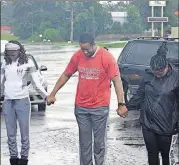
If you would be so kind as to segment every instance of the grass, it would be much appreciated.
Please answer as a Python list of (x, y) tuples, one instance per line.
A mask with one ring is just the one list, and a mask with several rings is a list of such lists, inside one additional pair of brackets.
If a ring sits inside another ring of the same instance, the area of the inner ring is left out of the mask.
[[(78, 43), (76, 42), (72, 43), (62, 42), (46, 42), (44, 43), (43, 43), (45, 46), (45, 44), (49, 44), (59, 46), (78, 46)], [(29, 41), (23, 41), (23, 43), (34, 44), (43, 44), (41, 43), (43, 42), (36, 42), (33, 43)]]
[(52, 44), (54, 44), (58, 46), (78, 46), (78, 43), (76, 42), (71, 43), (65, 42), (52, 42)]
[(126, 42), (125, 41), (123, 42), (109, 43), (97, 43), (98, 46), (110, 48), (123, 48), (125, 46)]
[[(126, 41), (122, 42), (118, 42), (112, 43), (108, 42), (110, 43), (106, 42), (97, 42), (97, 45), (101, 47), (114, 48), (123, 48), (126, 43)], [(52, 42), (50, 43), (58, 46), (79, 46), (79, 43), (77, 42), (70, 43), (66, 42)], [(7, 41), (12, 40), (19, 40), (19, 37), (11, 35), (5, 34), (7, 35), (3, 34), (1, 36), (1, 40), (9, 40)], [(22, 41), (25, 43), (29, 43), (29, 41)], [(39, 42), (34, 42), (37, 43), (41, 43)]]
[[(98, 42), (97, 45), (101, 47), (114, 48), (123, 48), (126, 43), (125, 41), (123, 42), (110, 43), (104, 42)], [(70, 43), (72, 44), (65, 42), (53, 42), (55, 43), (51, 43), (56, 45), (59, 46), (72, 46), (70, 45), (74, 46), (78, 46), (79, 45), (78, 42)]]
[(7, 41), (12, 40), (18, 40), (20, 38), (18, 37), (13, 35), (5, 34), (1, 34), (1, 40), (9, 40)]

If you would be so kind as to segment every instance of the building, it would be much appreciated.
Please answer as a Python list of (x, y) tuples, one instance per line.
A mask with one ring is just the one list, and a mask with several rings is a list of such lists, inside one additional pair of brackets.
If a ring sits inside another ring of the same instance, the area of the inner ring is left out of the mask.
[(121, 22), (119, 23), (123, 24), (127, 22), (127, 12), (111, 12), (111, 14), (113, 22)]
[(171, 27), (171, 37), (174, 38), (179, 38), (179, 27)]
[(1, 31), (1, 35), (6, 34), (11, 34), (11, 28), (8, 26), (0, 26)]

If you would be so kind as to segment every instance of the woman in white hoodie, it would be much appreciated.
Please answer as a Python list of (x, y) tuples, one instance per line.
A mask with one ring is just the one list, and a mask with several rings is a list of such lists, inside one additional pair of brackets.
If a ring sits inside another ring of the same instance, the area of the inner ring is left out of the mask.
[[(45, 99), (48, 95), (44, 88), (41, 84), (38, 77), (38, 73), (34, 64), (32, 60), (26, 55), (24, 47), (17, 41), (9, 41), (5, 46), (5, 53), (4, 51), (5, 56), (3, 64), (1, 66), (1, 86), (4, 85), (4, 99), (2, 109), (3, 107), (3, 112), (5, 119), (6, 126), (8, 139), (8, 143), (10, 155), (10, 161), (11, 165), (27, 165), (28, 161), (29, 147), (30, 149), (29, 140), (29, 129), (31, 109), (31, 105), (29, 97), (27, 82), (27, 76), (31, 76), (33, 81), (41, 96)], [(17, 120), (19, 124), (21, 136), (21, 154), (20, 152), (21, 157), (19, 160), (18, 154), (16, 138), (17, 130)]]

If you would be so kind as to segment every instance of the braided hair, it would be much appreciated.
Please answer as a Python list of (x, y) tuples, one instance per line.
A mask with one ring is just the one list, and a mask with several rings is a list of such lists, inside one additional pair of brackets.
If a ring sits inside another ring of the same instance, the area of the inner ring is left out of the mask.
[(150, 66), (152, 70), (158, 70), (165, 69), (168, 64), (167, 57), (166, 58), (168, 50), (166, 43), (165, 41), (163, 44), (162, 42), (162, 44), (157, 51), (157, 54), (152, 57), (150, 62)]
[[(11, 43), (19, 45), (20, 47), (19, 57), (18, 62), (18, 66), (23, 64), (28, 63), (28, 58), (25, 52), (26, 52), (26, 51), (23, 45), (19, 42), (15, 40), (10, 40), (9, 43)], [(5, 57), (4, 58), (6, 62), (6, 65), (12, 64), (12, 61), (7, 55), (6, 49), (4, 53), (5, 55)]]

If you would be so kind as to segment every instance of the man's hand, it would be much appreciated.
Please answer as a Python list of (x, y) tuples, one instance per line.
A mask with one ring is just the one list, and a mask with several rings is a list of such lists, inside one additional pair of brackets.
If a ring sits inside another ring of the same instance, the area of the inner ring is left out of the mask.
[(50, 105), (55, 103), (56, 99), (56, 97), (52, 95), (49, 95), (47, 98), (47, 105)]
[(116, 110), (118, 115), (121, 117), (125, 118), (128, 114), (128, 108), (127, 110), (126, 106), (120, 106), (120, 108), (119, 106), (117, 110)]

